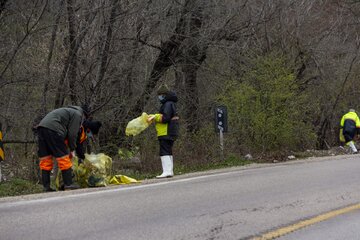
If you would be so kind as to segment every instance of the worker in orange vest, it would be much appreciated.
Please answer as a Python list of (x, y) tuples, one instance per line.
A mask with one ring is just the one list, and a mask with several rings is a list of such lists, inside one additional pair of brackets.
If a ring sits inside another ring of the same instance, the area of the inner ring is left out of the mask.
[[(69, 107), (65, 107), (53, 110), (44, 117), (37, 126), (38, 138), (38, 154), (40, 161), (39, 165), (42, 172), (42, 179), (44, 191), (55, 191), (50, 186), (50, 174), (53, 167), (53, 157), (56, 159), (60, 170), (61, 170), (64, 183), (64, 190), (78, 189), (78, 186), (72, 182), (72, 161), (71, 163), (72, 152), (77, 148), (77, 140), (80, 127), (89, 116), (90, 112), (86, 106), (81, 107), (77, 106), (71, 106)], [(66, 138), (68, 142), (68, 146), (64, 143)]]
[(77, 146), (75, 150), (76, 155), (78, 158), (78, 164), (82, 163), (85, 157), (85, 153), (86, 151), (85, 149), (89, 139), (92, 139), (94, 142), (94, 135), (97, 135), (102, 124), (100, 121), (87, 120), (86, 119), (80, 128), (77, 141)]

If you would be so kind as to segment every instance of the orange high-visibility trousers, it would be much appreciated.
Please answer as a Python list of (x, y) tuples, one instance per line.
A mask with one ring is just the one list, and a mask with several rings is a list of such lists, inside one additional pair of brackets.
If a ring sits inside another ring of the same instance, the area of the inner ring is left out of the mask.
[(54, 168), (53, 167), (52, 155), (50, 155), (40, 158), (40, 160), (39, 165), (41, 170), (50, 171)]
[[(41, 170), (51, 171), (53, 168), (53, 156), (51, 155), (48, 156), (40, 158), (40, 162), (39, 165)], [(56, 159), (60, 170), (66, 170), (72, 167), (72, 163), (69, 155), (65, 155), (65, 156), (57, 158)]]

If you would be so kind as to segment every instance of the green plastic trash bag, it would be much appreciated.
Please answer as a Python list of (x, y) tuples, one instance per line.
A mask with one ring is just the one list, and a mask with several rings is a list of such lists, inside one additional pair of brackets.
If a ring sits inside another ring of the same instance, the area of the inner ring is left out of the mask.
[(141, 183), (141, 181), (137, 181), (136, 179), (123, 175), (116, 175), (112, 177), (110, 181), (110, 184), (122, 185), (123, 184), (140, 183)]
[(82, 187), (100, 187), (107, 186), (110, 182), (112, 167), (112, 159), (108, 156), (102, 153), (97, 154), (85, 154), (85, 158), (83, 163), (82, 163), (76, 168), (75, 173), (77, 180), (78, 184)]
[(147, 128), (149, 127), (150, 123), (147, 122), (147, 120), (149, 116), (147, 113), (143, 112), (142, 115), (130, 121), (127, 125), (126, 130), (125, 132), (127, 136), (135, 136), (139, 134)]

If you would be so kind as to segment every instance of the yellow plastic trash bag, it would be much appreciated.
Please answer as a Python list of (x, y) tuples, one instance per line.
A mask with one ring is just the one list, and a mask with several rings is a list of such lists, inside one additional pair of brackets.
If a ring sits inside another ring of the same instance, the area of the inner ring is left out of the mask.
[(127, 176), (123, 175), (116, 175), (112, 177), (110, 181), (110, 184), (122, 185), (123, 184), (140, 183), (141, 183), (141, 181), (137, 181), (137, 180)]
[[(75, 156), (71, 159), (72, 163), (73, 176), (72, 178), (73, 182), (77, 182), (78, 181), (77, 174), (76, 174), (78, 170), (79, 165), (78, 164), (78, 158), (79, 157)], [(56, 190), (62, 190), (63, 184), (62, 174), (60, 169), (56, 169), (58, 170), (54, 173), (56, 173), (55, 182), (55, 186)]]
[(345, 139), (343, 134), (343, 130), (341, 127), (339, 134), (339, 136), (340, 142), (345, 143)]
[(148, 113), (143, 112), (142, 115), (130, 121), (127, 125), (126, 130), (125, 132), (127, 136), (135, 136), (139, 134), (147, 128), (149, 127), (150, 123), (147, 122), (147, 120), (150, 115), (146, 114)]
[(102, 153), (97, 154), (85, 154), (85, 158), (83, 163), (78, 166), (75, 171), (76, 176), (78, 184), (82, 187), (100, 187), (108, 185), (111, 177), (112, 165), (112, 159), (108, 156)]

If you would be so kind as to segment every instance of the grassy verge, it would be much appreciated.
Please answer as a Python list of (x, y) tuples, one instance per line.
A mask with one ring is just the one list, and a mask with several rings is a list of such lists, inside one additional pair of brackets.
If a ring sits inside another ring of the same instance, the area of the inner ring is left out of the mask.
[(209, 164), (194, 167), (184, 166), (176, 166), (176, 163), (174, 163), (175, 167), (174, 172), (175, 170), (175, 174), (184, 174), (194, 172), (198, 172), (211, 170), (225, 168), (232, 167), (248, 165), (254, 162), (249, 160), (244, 159), (240, 159), (234, 156), (229, 156), (229, 157), (223, 160), (224, 161), (215, 162), (207, 163)]
[[(254, 163), (254, 161), (244, 159), (234, 156), (230, 156), (222, 161), (212, 162), (202, 165), (193, 166), (187, 165), (181, 165), (175, 161), (174, 164), (174, 171), (175, 175), (179, 175), (188, 173), (205, 171), (238, 166), (242, 166)], [(0, 182), (0, 198), (2, 197), (24, 195), (28, 194), (41, 193), (42, 191), (42, 186), (34, 183), (30, 181), (21, 179), (13, 179), (9, 181)], [(292, 154), (297, 158), (295, 159), (300, 159), (310, 157), (331, 156), (340, 154), (344, 154), (344, 150), (337, 147), (330, 150), (322, 151), (310, 150), (303, 152), (297, 152)], [(129, 169), (112, 174), (120, 174), (124, 175), (140, 180), (155, 178), (155, 176), (161, 173), (159, 168), (159, 172), (153, 173), (142, 173), (138, 171)], [(291, 155), (287, 153), (283, 159), (287, 160), (286, 156)], [(272, 162), (271, 159), (263, 162)], [(275, 159), (281, 159), (278, 157), (272, 157)], [(257, 159), (255, 162), (259, 162)]]
[[(205, 171), (224, 168), (247, 165), (252, 163), (255, 161), (252, 161), (244, 159), (240, 159), (234, 156), (229, 156), (229, 157), (223, 160), (224, 161), (215, 162), (211, 162), (207, 164), (203, 165), (194, 166), (182, 165), (177, 164), (175, 160), (174, 163), (174, 173), (175, 175), (179, 175), (188, 173)], [(155, 178), (158, 174), (162, 173), (160, 172), (160, 168), (158, 173), (147, 173), (147, 174), (136, 172), (132, 172), (131, 170), (128, 172), (123, 172), (117, 174), (123, 174), (136, 179), (138, 180)]]
[(14, 196), (30, 194), (38, 193), (42, 192), (42, 187), (38, 184), (36, 184), (30, 181), (21, 179), (11, 179), (13, 180), (2, 182), (0, 182), (0, 197)]
[[(30, 194), (38, 193), (42, 193), (42, 186), (34, 183), (30, 181), (21, 179), (14, 179), (4, 182), (0, 182), (0, 197), (14, 196)], [(209, 163), (205, 165), (195, 167), (191, 166), (186, 166), (174, 164), (175, 170), (175, 175), (179, 175), (187, 173), (205, 171), (215, 169), (225, 168), (229, 167), (246, 165), (252, 163), (252, 161), (237, 158), (233, 156), (231, 156), (224, 160), (225, 161), (215, 162)], [(138, 172), (130, 172), (126, 173), (118, 173), (120, 174), (124, 174), (130, 177), (132, 177), (138, 180), (154, 178), (158, 174), (154, 173), (143, 174)]]

